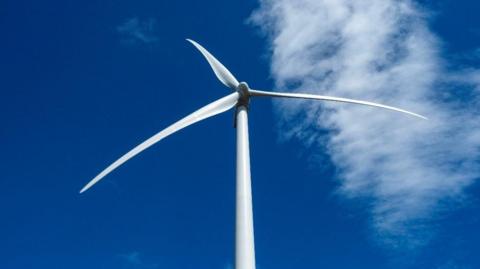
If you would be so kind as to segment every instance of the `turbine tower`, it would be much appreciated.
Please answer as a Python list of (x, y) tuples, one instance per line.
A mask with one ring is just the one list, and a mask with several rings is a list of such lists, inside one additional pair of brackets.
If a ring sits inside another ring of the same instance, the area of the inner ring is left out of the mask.
[(350, 103), (382, 108), (404, 113), (423, 119), (428, 119), (418, 114), (394, 107), (371, 102), (336, 97), (298, 93), (288, 93), (256, 90), (249, 88), (248, 84), (244, 82), (239, 83), (226, 67), (221, 63), (201, 45), (190, 39), (186, 39), (199, 50), (206, 59), (218, 79), (226, 86), (231, 89), (232, 93), (205, 106), (171, 125), (140, 144), (122, 156), (102, 171), (79, 191), (83, 193), (115, 169), (144, 150), (168, 136), (188, 126), (205, 119), (235, 108), (236, 138), (236, 222), (235, 253), (235, 269), (255, 269), (254, 235), (251, 184), (248, 125), (248, 107), (251, 98), (262, 97), (278, 97), (308, 99)]

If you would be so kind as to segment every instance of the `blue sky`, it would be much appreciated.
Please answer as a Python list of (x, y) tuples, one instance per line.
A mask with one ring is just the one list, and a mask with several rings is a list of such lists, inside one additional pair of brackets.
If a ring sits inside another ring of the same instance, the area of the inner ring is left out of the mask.
[[(182, 117), (229, 92), (215, 77), (204, 59), (184, 38), (196, 39), (222, 61), (238, 78), (259, 89), (279, 88), (292, 90), (313, 85), (325, 88), (323, 76), (299, 69), (286, 69), (301, 62), (310, 45), (285, 46), (278, 37), (296, 27), (304, 9), (300, 7), (287, 14), (272, 12), (270, 1), (167, 1), (118, 2), (114, 1), (49, 1), (8, 0), (0, 2), (0, 28), (2, 35), (0, 46), (0, 168), (0, 268), (231, 268), (233, 260), (234, 218), (234, 145), (233, 112), (226, 113), (190, 127), (156, 145), (117, 170), (85, 194), (79, 195), (79, 189), (108, 164), (140, 142)], [(397, 83), (404, 86), (422, 84), (423, 96), (435, 96), (436, 103), (421, 102), (420, 90), (402, 89), (392, 98), (367, 90), (354, 93), (333, 89), (332, 94), (382, 101), (419, 109), (424, 113), (437, 112), (440, 105), (449, 110), (437, 118), (452, 123), (452, 130), (443, 125), (419, 126), (423, 140), (406, 139), (406, 148), (421, 145), (430, 151), (409, 151), (400, 157), (421, 156), (433, 161), (416, 167), (431, 185), (414, 185), (412, 189), (391, 182), (383, 173), (397, 169), (367, 162), (379, 156), (363, 155), (368, 170), (358, 169), (359, 164), (338, 141), (351, 145), (352, 141), (338, 134), (368, 135), (364, 130), (350, 131), (347, 123), (358, 122), (360, 117), (343, 114), (344, 106), (333, 112), (305, 103), (288, 104), (255, 99), (250, 110), (250, 129), (257, 268), (479, 268), (480, 188), (474, 181), (478, 178), (477, 123), (473, 115), (478, 115), (478, 65), (480, 61), (480, 19), (477, 15), (480, 5), (475, 1), (416, 1), (421, 13), (398, 18), (415, 21), (405, 32), (424, 31), (419, 43), (431, 46), (434, 56), (417, 49), (421, 66), (442, 66), (441, 70), (430, 68), (426, 70), (443, 78), (418, 82), (419, 74)], [(324, 20), (321, 13), (310, 12), (306, 18), (319, 18), (321, 26), (313, 30), (323, 41), (315, 41), (321, 49), (330, 44), (325, 29), (336, 29), (337, 23)], [(402, 190), (401, 195), (386, 195), (356, 187), (358, 182), (368, 182), (373, 189)], [(418, 125), (405, 120), (388, 126), (394, 130)], [(388, 151), (382, 160), (390, 160), (398, 148), (382, 144)], [(365, 122), (376, 123), (364, 110), (359, 110)], [(336, 89), (349, 80), (335, 80), (329, 85)], [(333, 14), (334, 8), (318, 5), (325, 14)], [(419, 182), (417, 175), (399, 173), (408, 176), (411, 184)], [(373, 140), (382, 143), (392, 135), (381, 130), (387, 138), (378, 137)], [(362, 7), (354, 7), (355, 14), (364, 15)], [(317, 115), (329, 123), (324, 125), (314, 119)], [(283, 8), (292, 2), (286, 0), (277, 2)], [(341, 31), (342, 40), (350, 40), (350, 36)], [(447, 133), (450, 143), (441, 142)], [(414, 201), (408, 208), (402, 201)], [(400, 202), (402, 210), (391, 206)], [(431, 85), (441, 85), (434, 92)]]

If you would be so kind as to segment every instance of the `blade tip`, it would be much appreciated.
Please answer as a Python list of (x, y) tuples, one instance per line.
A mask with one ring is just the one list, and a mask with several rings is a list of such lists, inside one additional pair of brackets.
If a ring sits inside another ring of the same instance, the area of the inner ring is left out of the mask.
[(79, 194), (81, 194), (88, 190), (92, 185), (90, 184), (88, 184), (84, 186), (79, 192)]
[(424, 120), (428, 120), (430, 119), (426, 117), (418, 114), (416, 114), (416, 116)]

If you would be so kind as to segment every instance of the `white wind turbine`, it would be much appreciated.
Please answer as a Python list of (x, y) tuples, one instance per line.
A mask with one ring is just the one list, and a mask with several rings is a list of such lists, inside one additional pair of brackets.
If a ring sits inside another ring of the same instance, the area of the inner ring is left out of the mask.
[(115, 169), (144, 150), (168, 136), (192, 124), (234, 108), (236, 109), (236, 130), (237, 136), (236, 151), (236, 227), (235, 250), (235, 269), (255, 269), (255, 258), (252, 205), (248, 125), (248, 105), (251, 97), (274, 97), (297, 98), (350, 103), (383, 108), (412, 115), (424, 119), (428, 119), (418, 114), (394, 107), (371, 102), (336, 97), (298, 93), (287, 93), (255, 90), (250, 88), (245, 82), (239, 83), (226, 67), (222, 64), (202, 46), (193, 40), (186, 39), (191, 43), (201, 52), (208, 62), (219, 80), (234, 92), (203, 107), (166, 128), (140, 144), (122, 156), (106, 168), (81, 189), (80, 193), (84, 192)]

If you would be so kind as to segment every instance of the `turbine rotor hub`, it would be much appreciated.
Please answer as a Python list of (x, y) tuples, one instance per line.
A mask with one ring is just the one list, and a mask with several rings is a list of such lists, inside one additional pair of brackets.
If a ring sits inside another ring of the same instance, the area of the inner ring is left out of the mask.
[(236, 106), (243, 106), (248, 107), (250, 94), (249, 91), (249, 87), (247, 83), (245, 82), (241, 82), (237, 87), (237, 92), (238, 92), (240, 96), (238, 101), (238, 105)]

